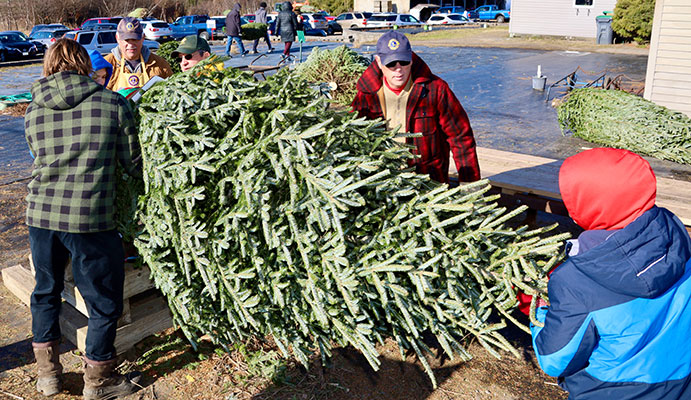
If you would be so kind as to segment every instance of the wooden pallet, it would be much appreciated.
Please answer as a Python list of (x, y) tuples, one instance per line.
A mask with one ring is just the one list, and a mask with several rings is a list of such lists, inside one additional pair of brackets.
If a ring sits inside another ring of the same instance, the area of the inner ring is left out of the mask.
[[(139, 269), (130, 264), (125, 264), (124, 310), (123, 315), (119, 320), (115, 343), (118, 354), (125, 352), (146, 337), (172, 327), (172, 318), (166, 302), (159, 292), (153, 288), (153, 284), (148, 277), (148, 269)], [(61, 308), (60, 325), (63, 336), (81, 350), (85, 352), (85, 342), (87, 330), (88, 312), (84, 301), (73, 281), (67, 280), (62, 294), (64, 301)], [(26, 305), (30, 306), (30, 299), (35, 283), (34, 277), (31, 270), (25, 268), (19, 265), (2, 270), (2, 276), (5, 286)]]
[[(533, 208), (564, 215), (568, 215), (562, 202), (558, 184), (558, 173), (563, 161), (552, 159), (486, 148), (478, 147), (477, 151), (482, 178), (488, 179), (492, 186), (499, 189), (503, 194), (516, 197), (518, 203), (524, 203)], [(656, 205), (666, 208), (678, 216), (687, 227), (691, 227), (691, 182), (676, 180), (657, 176), (657, 190)], [(451, 160), (449, 172), (450, 178), (457, 180), (457, 172), (455, 163)]]

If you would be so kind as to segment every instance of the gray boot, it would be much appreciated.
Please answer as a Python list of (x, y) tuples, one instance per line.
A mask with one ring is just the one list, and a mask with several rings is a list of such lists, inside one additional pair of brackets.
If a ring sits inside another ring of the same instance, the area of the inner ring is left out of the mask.
[(85, 357), (84, 378), (83, 400), (99, 400), (114, 399), (134, 393), (139, 387), (138, 383), (141, 377), (141, 373), (133, 372), (123, 376), (114, 370), (117, 366), (116, 359), (112, 359), (107, 361), (94, 361)]
[(44, 343), (32, 343), (33, 350), (36, 360), (38, 372), (36, 387), (39, 392), (45, 396), (52, 396), (58, 393), (62, 390), (61, 376), (62, 372), (62, 367), (59, 360), (59, 356), (58, 341), (53, 341)]

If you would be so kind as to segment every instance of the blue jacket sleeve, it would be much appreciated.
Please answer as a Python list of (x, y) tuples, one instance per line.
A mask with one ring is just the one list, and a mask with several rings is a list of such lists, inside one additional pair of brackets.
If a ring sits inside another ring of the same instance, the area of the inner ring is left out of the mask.
[(550, 300), (551, 304), (549, 308), (545, 307), (539, 308), (536, 313), (537, 320), (544, 323), (544, 327), (531, 326), (533, 345), (540, 366), (548, 375), (558, 377), (569, 376), (586, 367), (591, 354), (597, 345), (599, 338), (596, 327), (589, 313), (585, 311), (584, 305), (575, 294), (570, 291), (567, 285), (563, 284), (558, 276), (553, 276), (549, 285)]

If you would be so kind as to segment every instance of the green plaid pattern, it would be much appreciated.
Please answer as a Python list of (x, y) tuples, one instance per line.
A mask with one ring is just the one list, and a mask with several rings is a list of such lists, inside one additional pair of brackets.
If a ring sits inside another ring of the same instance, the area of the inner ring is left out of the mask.
[(32, 87), (33, 100), (25, 114), (25, 132), (28, 144), (35, 157), (32, 178), (28, 188), (26, 222), (30, 226), (64, 232), (83, 233), (114, 230), (115, 170), (117, 162), (130, 173), (138, 174), (140, 151), (133, 113), (126, 99), (119, 94), (106, 90), (88, 77), (71, 72), (60, 72), (39, 80)]

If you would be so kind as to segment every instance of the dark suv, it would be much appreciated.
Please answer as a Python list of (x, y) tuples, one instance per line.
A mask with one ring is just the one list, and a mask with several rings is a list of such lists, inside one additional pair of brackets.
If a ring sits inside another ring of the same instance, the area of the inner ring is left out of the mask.
[(113, 24), (117, 25), (124, 17), (99, 17), (97, 18), (91, 18), (84, 21), (80, 27), (81, 30), (89, 29), (93, 29), (92, 27), (96, 25), (106, 23)]

